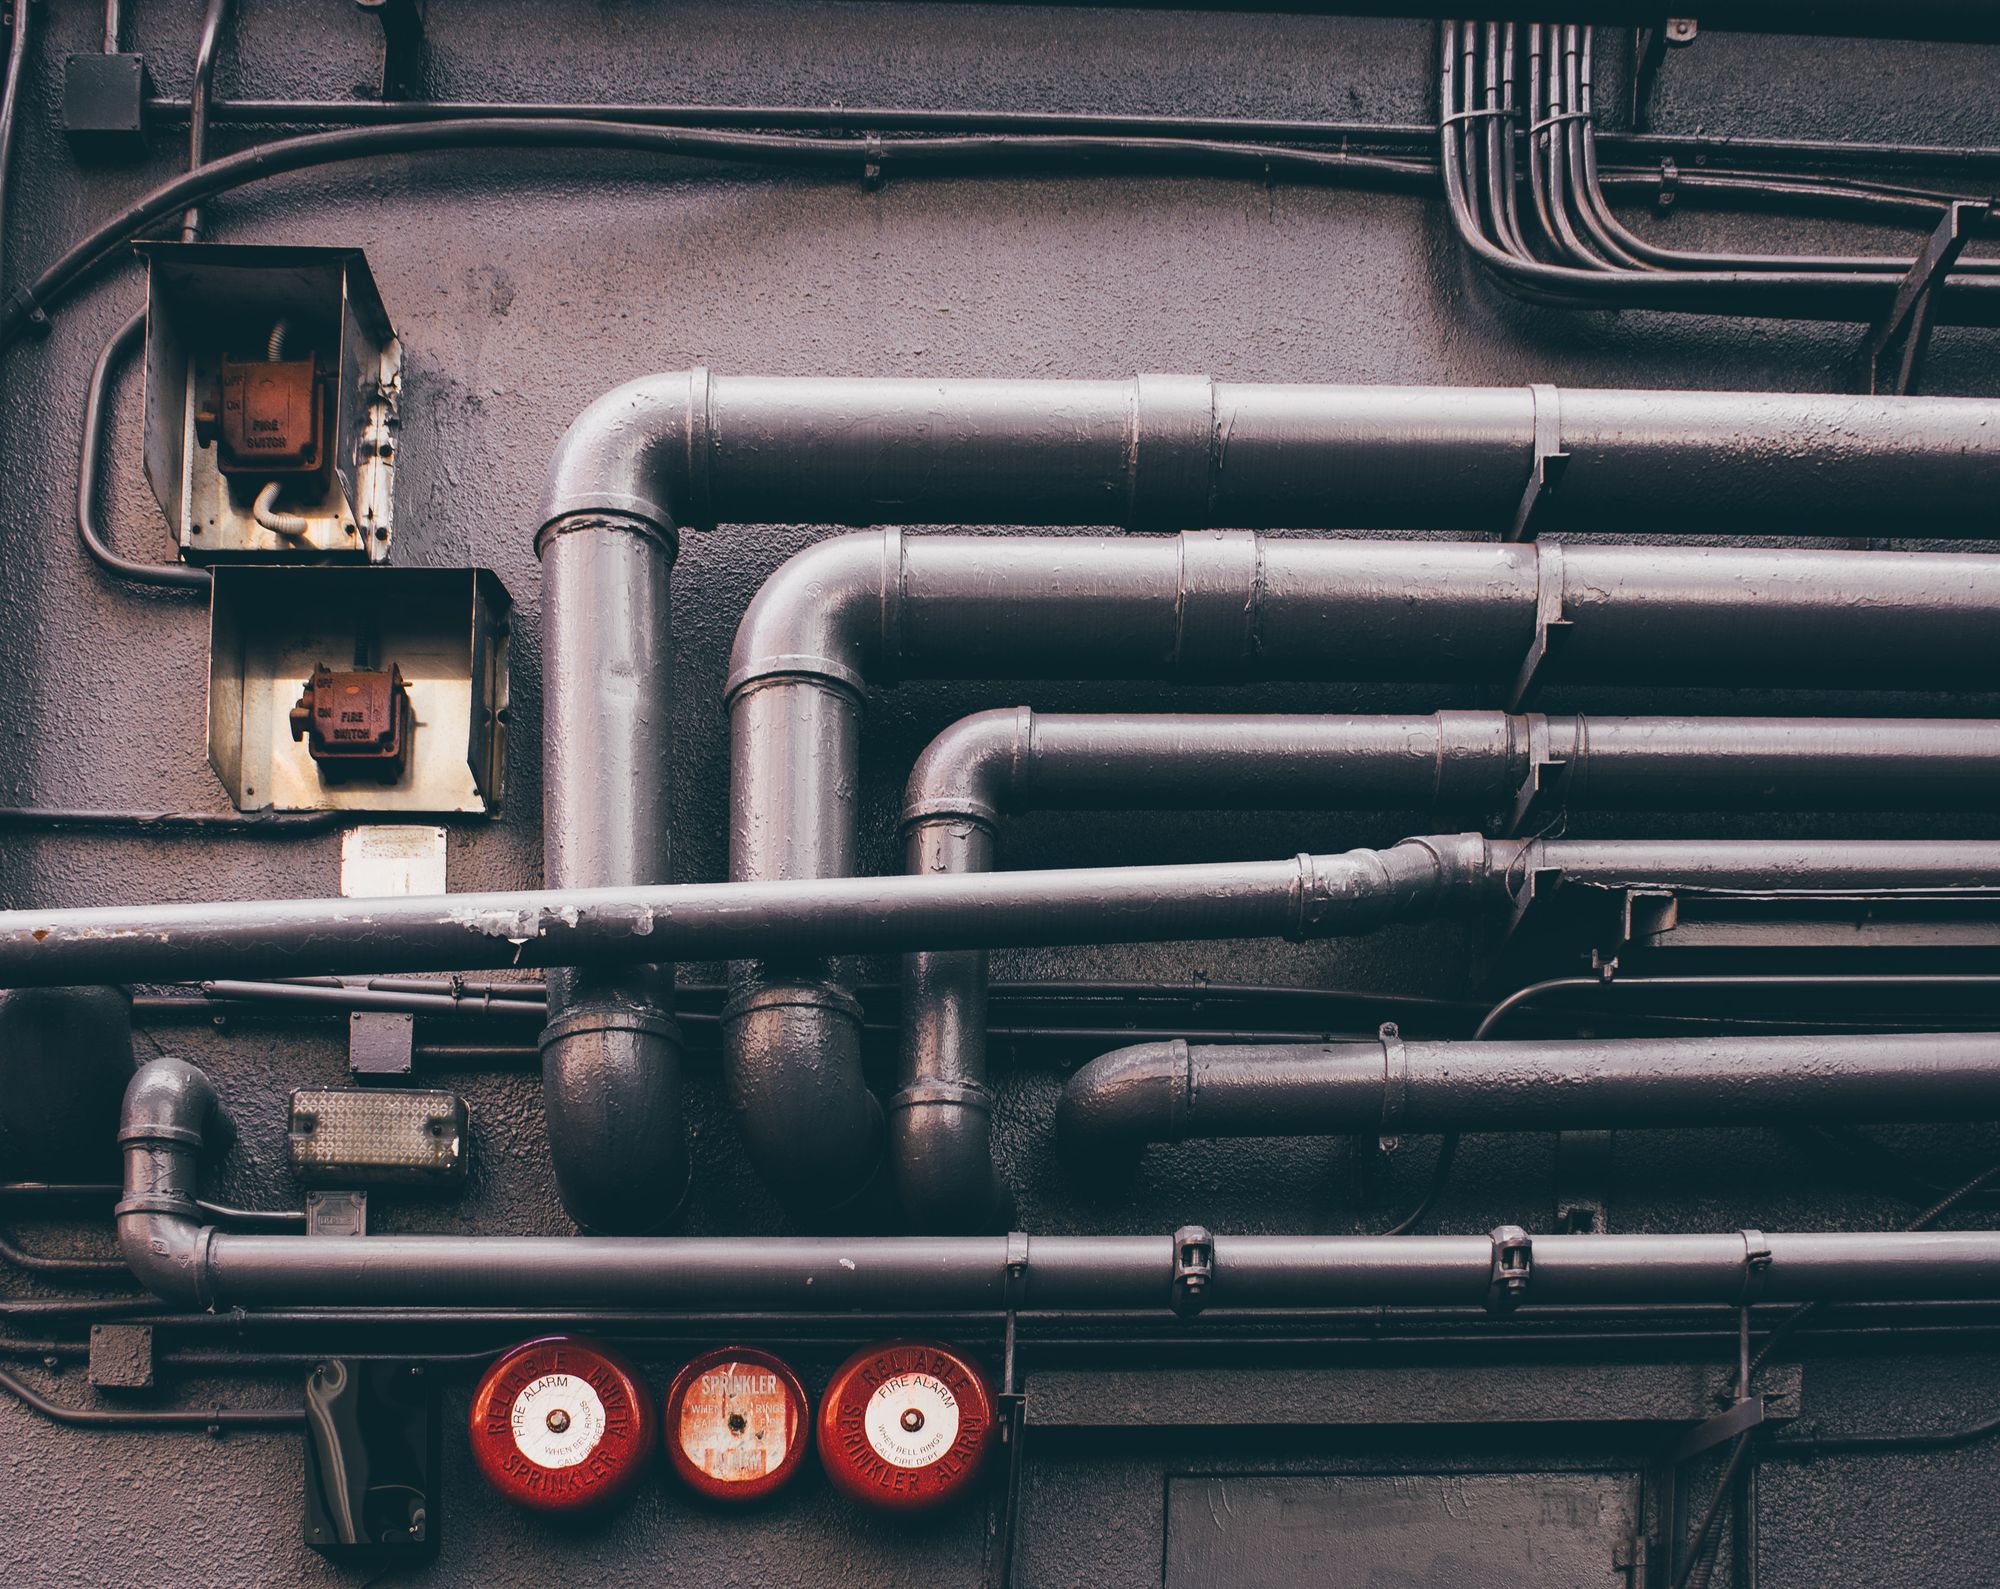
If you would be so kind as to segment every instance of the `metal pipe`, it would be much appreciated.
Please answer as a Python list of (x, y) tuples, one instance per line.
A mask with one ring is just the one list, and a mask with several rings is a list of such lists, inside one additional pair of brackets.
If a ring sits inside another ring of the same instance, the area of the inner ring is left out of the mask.
[(1561, 488), (1539, 509), (1547, 529), (1632, 533), (1885, 534), (1907, 519), (1915, 492), (1927, 503), (1922, 533), (2000, 534), (2000, 440), (1992, 399), (1573, 389), (1259, 385), (1166, 374), (1121, 381), (949, 380), (724, 377), (699, 369), (645, 377), (600, 397), (570, 428), (552, 462), (542, 520), (603, 509), (696, 529), (719, 523), (963, 524), (973, 503), (981, 522), (1167, 528), (1506, 528), (1541, 448), (1570, 454)]
[(1095, 1165), (1130, 1156), (1146, 1143), (1217, 1137), (1682, 1127), (2000, 1118), (2000, 1034), (1890, 1034), (1405, 1043), (1390, 1028), (1377, 1041), (1316, 1044), (1194, 1045), (1179, 1040), (1122, 1047), (1083, 1066), (1066, 1084), (1057, 1116), (1059, 1141), (1076, 1164)]
[[(756, 880), (830, 878), (852, 870), (861, 691), (866, 680), (902, 677), (1441, 678), (1509, 681), (1516, 697), (1532, 685), (1538, 655), (1569, 676), (1654, 682), (1668, 660), (1680, 677), (1739, 681), (1746, 674), (1876, 687), (1944, 665), (1958, 676), (1996, 672), (1989, 625), (2000, 604), (2000, 560), (1984, 556), (1716, 549), (1268, 539), (1244, 532), (1192, 532), (1172, 538), (1004, 538), (886, 531), (827, 540), (797, 555), (767, 581), (739, 626), (728, 682), (732, 718), (731, 877)], [(856, 1012), (833, 966), (811, 962), (738, 968), (727, 1041), (732, 1082), (754, 1161), (778, 1186), (823, 1209), (860, 1194), (876, 1170), (875, 1106), (861, 1079)], [(996, 464), (975, 476), (982, 512), (1056, 511), (1041, 472), (1015, 479)], [(977, 1148), (977, 1082), (948, 1075), (911, 1104), (937, 1123), (957, 1113), (967, 1154)], [(947, 469), (941, 456), (910, 483), (869, 443), (870, 483), (914, 511), (944, 506), (929, 482)], [(792, 468), (836, 469), (817, 449), (788, 455), (778, 427), (759, 435), (767, 491)], [(1231, 432), (1231, 460), (1256, 456), (1254, 435)], [(798, 505), (767, 494), (759, 515), (791, 512)], [(1306, 470), (1302, 455), (1273, 448), (1286, 470)], [(939, 1010), (960, 1026), (977, 1012)]]
[[(1956, 720), (1588, 717), (1463, 711), (1417, 716), (1084, 715), (1035, 713), (1025, 707), (974, 714), (945, 729), (918, 758), (908, 782), (903, 817), (908, 874), (981, 872), (992, 867), (997, 818), (1029, 809), (1214, 807), (1497, 810), (1528, 796), (1545, 777), (1566, 806), (1672, 808), (1976, 805), (2000, 792), (2000, 723)], [(924, 1231), (1003, 1227), (1012, 1198), (994, 1170), (990, 1141), (993, 1094), (987, 1079), (986, 954), (924, 951), (904, 958), (901, 1086), (888, 1105), (891, 1170), (905, 1216)]]
[(220, 964), (250, 975), (348, 974), (395, 959), (413, 969), (625, 964), (694, 959), (1221, 938), (1340, 936), (1456, 908), (1505, 903), (1529, 876), (1738, 894), (1761, 899), (1860, 895), (1983, 901), (2000, 897), (2000, 841), (1524, 840), (1456, 834), (1409, 838), (1391, 847), (1271, 861), (767, 883), (690, 884), (356, 899), (264, 900), (0, 912), (0, 987), (193, 981)]
[[(1513, 1295), (1495, 1287), (1503, 1235), (1418, 1237), (1218, 1236), (1193, 1261), (1210, 1265), (1197, 1288), (1185, 1284), (1190, 1242), (1176, 1236), (1034, 1236), (1022, 1253), (1013, 1237), (763, 1238), (369, 1236), (358, 1238), (234, 1234), (199, 1225), (191, 1199), (203, 1136), (225, 1120), (201, 1071), (163, 1057), (134, 1076), (125, 1110), (126, 1194), (117, 1211), (121, 1247), (137, 1278), (169, 1303), (206, 1309), (272, 1305), (623, 1306), (827, 1311), (889, 1307), (911, 1311), (1021, 1308), (1180, 1310), (1202, 1305), (1250, 1309), (1331, 1306), (1743, 1305), (1766, 1302), (2000, 1298), (2000, 1232), (1536, 1236), (1517, 1257), (1524, 1281)], [(1014, 1260), (1023, 1259), (1018, 1293), (1008, 1283)]]
[[(597, 967), (685, 958), (893, 951), (932, 945), (1056, 944), (1090, 941), (1333, 935), (1487, 896), (1521, 860), (1518, 843), (1493, 846), (1476, 834), (1410, 840), (1387, 850), (1266, 862), (1011, 873), (937, 878), (847, 878), (807, 883), (731, 883), (361, 899), (265, 901), (0, 913), (0, 986), (71, 985), (86, 965), (117, 967), (123, 982), (180, 981), (221, 964), (256, 976), (351, 972), (394, 960), (413, 969), (580, 964)], [(2000, 845), (1938, 844), (1935, 865), (1956, 878), (1986, 862), (2000, 879)], [(1924, 845), (1896, 844), (1880, 851), (1892, 878), (1928, 855)]]
[[(539, 535), (544, 645), (563, 665), (548, 669), (543, 716), (544, 876), (550, 889), (598, 889), (663, 883), (668, 875), (671, 699), (670, 575), (678, 544), (671, 528), (614, 511), (554, 518)], [(585, 1228), (625, 1234), (662, 1229), (680, 1209), (690, 1177), (680, 1096), (681, 1037), (673, 1019), (673, 965), (658, 959), (648, 963), (551, 969), (541, 1049), (549, 1146), (564, 1207)]]
[[(191, 83), (188, 149), (188, 171), (198, 172), (205, 164), (210, 101), (213, 95), (213, 84), (223, 38), (235, 0), (206, 0), (194, 71)], [(181, 237), (182, 242), (199, 241), (204, 223), (204, 206), (198, 201), (184, 210)]]
[[(602, 396), (571, 426), (550, 464), (543, 525), (608, 516), (670, 532), (725, 522), (995, 523), (1366, 527), (1511, 524), (1540, 457), (1567, 453), (1563, 490), (1540, 518), (1546, 527), (1878, 529), (1921, 490), (1932, 522), (2000, 529), (2000, 431), (1989, 403), (1928, 399), (1240, 385), (1181, 375), (1098, 382), (718, 378), (698, 369), (644, 378)], [(1667, 655), (1685, 677), (1729, 679), (1746, 669), (1878, 686), (1952, 670), (1992, 674), (1988, 619), (2000, 600), (2000, 560), (1840, 553), (1271, 541), (1236, 532), (1151, 540), (1023, 540), (888, 533), (840, 538), (801, 554), (767, 583), (740, 625), (729, 678), (732, 748), (730, 875), (739, 881), (806, 881), (852, 871), (860, 689), (885, 673), (941, 674), (1066, 676), (1498, 678), (1524, 696), (1558, 624), (1565, 667), (1599, 678), (1652, 678)], [(823, 953), (794, 950), (788, 963), (736, 967), (726, 1019), (731, 1091), (754, 1163), (794, 1207), (832, 1216), (868, 1191), (880, 1162), (881, 1112), (860, 1078), (858, 1008)], [(552, 679), (590, 665), (550, 642)], [(599, 779), (614, 810), (624, 784)]]

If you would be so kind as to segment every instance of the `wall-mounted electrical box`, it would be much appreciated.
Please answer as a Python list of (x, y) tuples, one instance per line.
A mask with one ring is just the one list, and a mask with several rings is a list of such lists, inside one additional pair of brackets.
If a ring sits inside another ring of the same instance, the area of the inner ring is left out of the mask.
[(226, 566), (215, 569), (211, 611), (208, 758), (238, 808), (246, 810), (342, 810), (409, 813), (492, 812), (500, 805), (507, 722), (510, 601), (498, 578), (487, 570)]
[(158, 243), (140, 244), (149, 266), (144, 439), (146, 474), (186, 560), (388, 561), (391, 546), (393, 481), (401, 382), (401, 352), (362, 252), (354, 248)]

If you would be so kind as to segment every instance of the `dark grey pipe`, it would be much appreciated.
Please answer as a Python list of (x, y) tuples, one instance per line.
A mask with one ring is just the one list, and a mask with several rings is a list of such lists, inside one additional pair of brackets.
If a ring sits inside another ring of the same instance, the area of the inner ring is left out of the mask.
[(2000, 899), (2000, 841), (1855, 840), (1529, 841), (1456, 834), (1410, 838), (1392, 847), (1278, 861), (743, 884), (737, 883), (362, 899), (268, 900), (0, 912), (0, 987), (198, 980), (224, 966), (252, 976), (348, 974), (393, 961), (416, 970), (768, 957), (1179, 939), (1337, 936), (1450, 910), (1505, 903), (1528, 877), (1725, 892), (1759, 898), (1872, 896), (1980, 900)]
[[(200, 1309), (294, 1304), (802, 1309), (986, 1310), (1008, 1305), (1008, 1266), (1018, 1247), (1009, 1237), (799, 1238), (669, 1238), (398, 1236), (345, 1237), (240, 1235), (201, 1225), (192, 1197), (199, 1149), (224, 1120), (203, 1074), (180, 1060), (155, 1059), (136, 1076), (126, 1097), (126, 1194), (116, 1210), (121, 1248), (137, 1279), (170, 1303)], [(2000, 1298), (2000, 1232), (1770, 1234), (1745, 1231), (1709, 1235), (1533, 1237), (1519, 1305), (1706, 1304)], [(1360, 1237), (1215, 1236), (1203, 1304), (1242, 1308), (1384, 1305), (1486, 1306), (1492, 1298), (1497, 1239), (1483, 1236)], [(1027, 1239), (1018, 1306), (1078, 1310), (1168, 1308), (1188, 1299), (1175, 1280), (1179, 1236), (1046, 1236)]]
[[(546, 672), (543, 721), (544, 876), (552, 890), (662, 884), (668, 877), (671, 677), (670, 576), (677, 546), (671, 526), (608, 511), (567, 516), (547, 524), (541, 533), (543, 639), (548, 655), (563, 661)], [(657, 963), (552, 970), (548, 980), (549, 1019), (540, 1038), (548, 1141), (564, 1208), (585, 1228), (623, 1234), (659, 1230), (678, 1212), (690, 1172), (680, 1105), (680, 1035), (672, 1019), (673, 967)]]
[[(551, 462), (543, 524), (609, 515), (666, 530), (727, 522), (1113, 524), (1144, 531), (1186, 526), (1507, 527), (1541, 455), (1567, 454), (1563, 485), (1537, 514), (1539, 527), (1880, 533), (1923, 499), (1926, 530), (2000, 531), (2000, 410), (1978, 400), (1556, 390), (1253, 386), (1180, 375), (1097, 382), (717, 378), (700, 369), (646, 378), (609, 392), (575, 421)], [(793, 559), (746, 614), (732, 664), (732, 878), (813, 880), (851, 870), (859, 688), (885, 670), (974, 675), (1495, 678), (1525, 691), (1542, 622), (1562, 620), (1569, 665), (1613, 677), (1651, 676), (1666, 655), (1689, 680), (1798, 659), (1797, 674), (1891, 684), (1958, 666), (1992, 672), (1985, 635), (1996, 565), (1966, 559), (1837, 561), (1842, 554), (1573, 552), (1550, 549), (1264, 542), (1244, 535), (1056, 543), (886, 536), (838, 541)], [(833, 966), (813, 957), (738, 970), (727, 1018), (731, 1087), (754, 1162), (792, 1203), (824, 1213), (861, 1194), (879, 1163), (880, 1115), (860, 1079), (856, 1012)], [(588, 665), (549, 644), (552, 679)], [(1901, 639), (1921, 618), (1927, 645), (1914, 656)], [(1769, 608), (1772, 625), (1736, 621), (1750, 603)]]
[[(913, 536), (887, 531), (834, 538), (799, 553), (764, 584), (738, 629), (728, 684), (732, 717), (731, 877), (746, 880), (832, 878), (852, 868), (861, 694), (864, 683), (906, 677), (1412, 678), (1493, 681), (1521, 693), (1540, 634), (1550, 635), (1549, 670), (1599, 680), (1763, 680), (1870, 686), (2000, 676), (1992, 626), (2000, 616), (2000, 559), (1982, 555), (1275, 539), (1242, 532), (1193, 532), (1170, 538)], [(817, 1208), (837, 1207), (866, 1187), (878, 1165), (875, 1105), (861, 1078), (858, 1016), (832, 965), (815, 961), (737, 968), (725, 1035), (729, 1074), (759, 1171)], [(898, 1133), (958, 1134), (963, 1154), (977, 1155), (983, 1081), (944, 1069), (902, 1103)], [(911, 1151), (905, 1201), (934, 1207), (947, 1173), (936, 1153)], [(928, 834), (918, 865), (947, 866), (954, 837)], [(932, 1004), (938, 1020), (962, 1028), (978, 1017), (963, 1001)], [(966, 1217), (984, 1222), (994, 1205), (982, 1189)], [(1026, 508), (995, 481), (1002, 506)]]
[[(2000, 533), (2000, 427), (1992, 399), (1571, 389), (1259, 385), (1166, 374), (1119, 381), (963, 380), (720, 377), (698, 369), (641, 378), (598, 399), (569, 429), (552, 463), (541, 519), (605, 510), (698, 529), (719, 523), (1113, 525), (1131, 528), (1504, 528), (1511, 520), (1542, 444), (1571, 455), (1559, 489), (1545, 505), (1547, 528), (1645, 533)], [(1907, 521), (1916, 501), (1925, 503), (1921, 526)]]
[(1069, 1078), (1057, 1114), (1058, 1139), (1071, 1162), (1086, 1168), (1124, 1161), (1145, 1143), (1221, 1137), (1673, 1127), (2000, 1118), (2000, 1033), (1653, 1038), (1551, 1041), (1403, 1042), (1389, 1031), (1379, 1041), (1299, 1045), (1193, 1045), (1177, 1040), (1131, 1046), (1099, 1056)]
[[(1406, 716), (1075, 715), (1015, 709), (975, 713), (944, 730), (917, 759), (903, 807), (907, 871), (914, 876), (990, 869), (998, 817), (1030, 809), (1215, 807), (1504, 810), (1532, 778), (1542, 776), (1573, 806), (1666, 808), (1944, 806), (1990, 802), (2000, 795), (2000, 723), (1958, 720), (1590, 717), (1462, 711)], [(918, 1230), (986, 1230), (1005, 1224), (1012, 1199), (994, 1169), (990, 1140), (993, 1100), (986, 1067), (986, 953), (923, 951), (904, 958), (901, 1087), (888, 1104), (891, 1167), (903, 1209)]]
[[(1335, 935), (1484, 899), (1520, 864), (1517, 845), (1495, 856), (1479, 834), (1410, 839), (1390, 849), (1258, 863), (1088, 869), (934, 878), (849, 878), (807, 883), (704, 884), (369, 899), (291, 900), (0, 913), (0, 986), (74, 984), (83, 965), (116, 967), (125, 982), (201, 980), (201, 968), (228, 964), (248, 975), (334, 975), (392, 962), (417, 970), (547, 965), (608, 966), (674, 959), (896, 951), (927, 945), (1060, 944), (1092, 941)], [(2000, 879), (2000, 846), (1898, 844), (1879, 848), (1887, 877), (1944, 873), (1958, 879), (1984, 859)]]

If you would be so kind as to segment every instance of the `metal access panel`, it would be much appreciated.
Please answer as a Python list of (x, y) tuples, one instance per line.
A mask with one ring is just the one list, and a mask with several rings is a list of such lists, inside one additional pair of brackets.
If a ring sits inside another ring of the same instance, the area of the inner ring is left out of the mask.
[[(239, 809), (428, 813), (491, 813), (499, 808), (506, 751), (510, 603), (498, 579), (486, 570), (224, 566), (216, 569), (211, 614), (208, 739), (209, 761)], [(321, 665), (400, 671), (415, 719), (408, 758), (392, 779), (358, 781), (335, 776), (293, 732), (291, 715), (307, 682)]]
[[(391, 549), (394, 468), (402, 385), (402, 353), (363, 253), (353, 248), (150, 242), (141, 248), (148, 261), (145, 424), (145, 472), (185, 560), (200, 562), (254, 558), (387, 562)], [(258, 524), (251, 507), (257, 482), (229, 476), (215, 435), (226, 361), (256, 358), (280, 320), (289, 327), (290, 358), (313, 357), (327, 390), (326, 466), (301, 495), (296, 483), (286, 509), (307, 515), (313, 527), (291, 538)]]
[(1177, 1475), (1167, 1481), (1164, 1589), (1301, 1589), (1628, 1589), (1632, 1542), (1639, 1533), (1640, 1487), (1637, 1472), (1560, 1472)]

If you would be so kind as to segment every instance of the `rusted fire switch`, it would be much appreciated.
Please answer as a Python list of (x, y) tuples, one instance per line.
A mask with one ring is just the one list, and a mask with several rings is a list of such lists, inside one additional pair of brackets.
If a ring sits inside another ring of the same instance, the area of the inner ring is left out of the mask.
[(316, 358), (297, 360), (224, 362), (221, 369), (221, 409), (218, 455), (218, 469), (225, 474), (253, 473), (265, 475), (319, 472), (324, 462), (322, 412), (324, 405)]
[(323, 778), (334, 780), (351, 777), (386, 782), (398, 780), (406, 770), (414, 726), (411, 702), (399, 669), (334, 672), (323, 664), (315, 668), (289, 718), (293, 740), (305, 740)]

